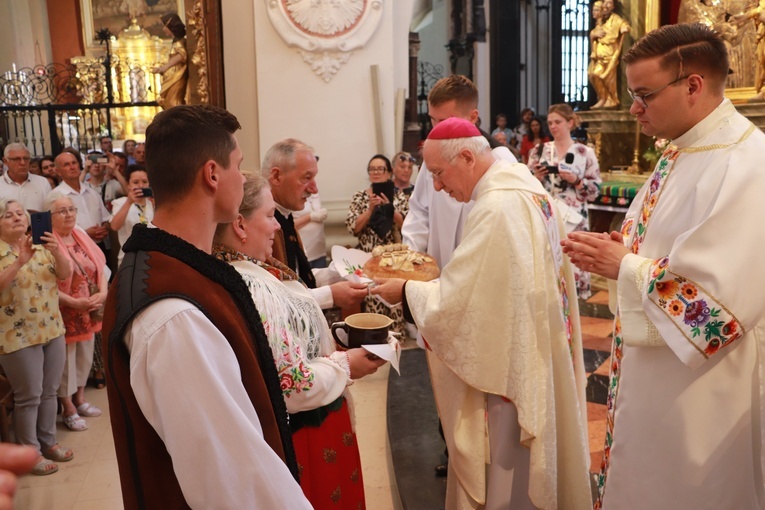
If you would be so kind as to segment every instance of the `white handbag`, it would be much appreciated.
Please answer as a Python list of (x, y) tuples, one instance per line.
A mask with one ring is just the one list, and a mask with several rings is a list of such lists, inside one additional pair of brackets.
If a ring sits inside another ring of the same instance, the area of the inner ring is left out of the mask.
[(561, 199), (557, 197), (553, 197), (553, 200), (560, 215), (564, 223), (564, 227), (567, 234), (573, 232), (580, 223), (584, 220), (584, 216), (572, 207), (570, 206)]

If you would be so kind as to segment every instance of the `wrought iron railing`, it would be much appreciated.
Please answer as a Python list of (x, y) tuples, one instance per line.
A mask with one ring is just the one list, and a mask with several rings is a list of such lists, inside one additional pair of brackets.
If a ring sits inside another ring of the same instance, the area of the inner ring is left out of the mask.
[(15, 142), (23, 142), (28, 146), (33, 155), (56, 154), (64, 147), (72, 146), (83, 152), (96, 148), (100, 137), (126, 131), (123, 123), (130, 122), (139, 127), (150, 120), (135, 113), (138, 107), (151, 107), (148, 113), (159, 111), (157, 100), (160, 88), (159, 77), (150, 71), (158, 63), (138, 61), (111, 55), (107, 38), (106, 58), (74, 58), (70, 64), (52, 64), (30, 68), (13, 69), (0, 74), (0, 145)]
[(429, 91), (437, 81), (443, 77), (444, 70), (442, 65), (436, 65), (420, 60), (418, 72), (419, 93), (417, 97), (418, 101), (418, 118), (421, 130), (420, 137), (421, 141), (425, 139), (432, 128), (429, 117), (427, 99)]

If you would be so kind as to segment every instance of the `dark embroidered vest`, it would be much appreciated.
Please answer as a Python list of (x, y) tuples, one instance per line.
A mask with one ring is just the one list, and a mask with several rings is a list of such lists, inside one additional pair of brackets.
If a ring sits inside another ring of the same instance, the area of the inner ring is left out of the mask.
[[(168, 453), (163, 442), (141, 412), (130, 384), (130, 355), (123, 340), (128, 324), (139, 312), (158, 300), (172, 297), (184, 299), (195, 305), (227, 339), (238, 361), (243, 385), (257, 413), (266, 442), (282, 458), (297, 480), (297, 468), (285, 406), (273, 357), (257, 310), (241, 277), (232, 267), (199, 250), (185, 241), (159, 229), (140, 226), (135, 227), (131, 236), (123, 248), (126, 254), (108, 294), (103, 325), (103, 348), (111, 419), (125, 509), (174, 509), (189, 508), (183, 496)], [(177, 401), (178, 406), (200, 407), (192, 394), (179, 393)], [(200, 459), (200, 469), (204, 469), (204, 459)], [(184, 342), (180, 336), (172, 341)]]
[(276, 233), (273, 245), (273, 257), (289, 267), (298, 274), (308, 288), (312, 289), (317, 287), (315, 278), (304, 250), (301, 239), (294, 225), (294, 221), (291, 215), (286, 217), (277, 210), (275, 216), (280, 225), (280, 230)]

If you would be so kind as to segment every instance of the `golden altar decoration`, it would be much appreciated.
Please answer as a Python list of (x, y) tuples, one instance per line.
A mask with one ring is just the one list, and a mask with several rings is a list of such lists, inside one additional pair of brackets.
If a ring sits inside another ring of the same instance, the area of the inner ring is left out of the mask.
[[(114, 139), (133, 139), (142, 140), (145, 129), (161, 108), (157, 106), (140, 105), (140, 103), (156, 102), (161, 88), (161, 77), (151, 72), (152, 68), (165, 62), (170, 51), (171, 42), (152, 35), (140, 27), (136, 19), (132, 19), (130, 26), (111, 38), (111, 81), (114, 103), (139, 103), (139, 105), (113, 109), (112, 114), (112, 135)], [(103, 57), (83, 57), (72, 57), (71, 62), (76, 68), (80, 78), (90, 84), (82, 96), (83, 103), (106, 103), (107, 99), (105, 70), (102, 64)]]

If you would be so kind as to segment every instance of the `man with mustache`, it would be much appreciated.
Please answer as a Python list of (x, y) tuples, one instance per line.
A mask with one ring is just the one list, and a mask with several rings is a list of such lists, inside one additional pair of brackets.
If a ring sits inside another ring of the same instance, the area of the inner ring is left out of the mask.
[(273, 257), (285, 264), (295, 271), (310, 289), (318, 302), (323, 309), (337, 306), (344, 309), (358, 307), (367, 293), (366, 285), (344, 281), (320, 287), (312, 270), (293, 220), (292, 211), (302, 211), (308, 198), (313, 194), (318, 192), (315, 179), (318, 172), (317, 159), (313, 148), (298, 140), (290, 138), (276, 143), (267, 151), (262, 164), (263, 174), (269, 181), (276, 206), (275, 216), (281, 227), (274, 240)]

